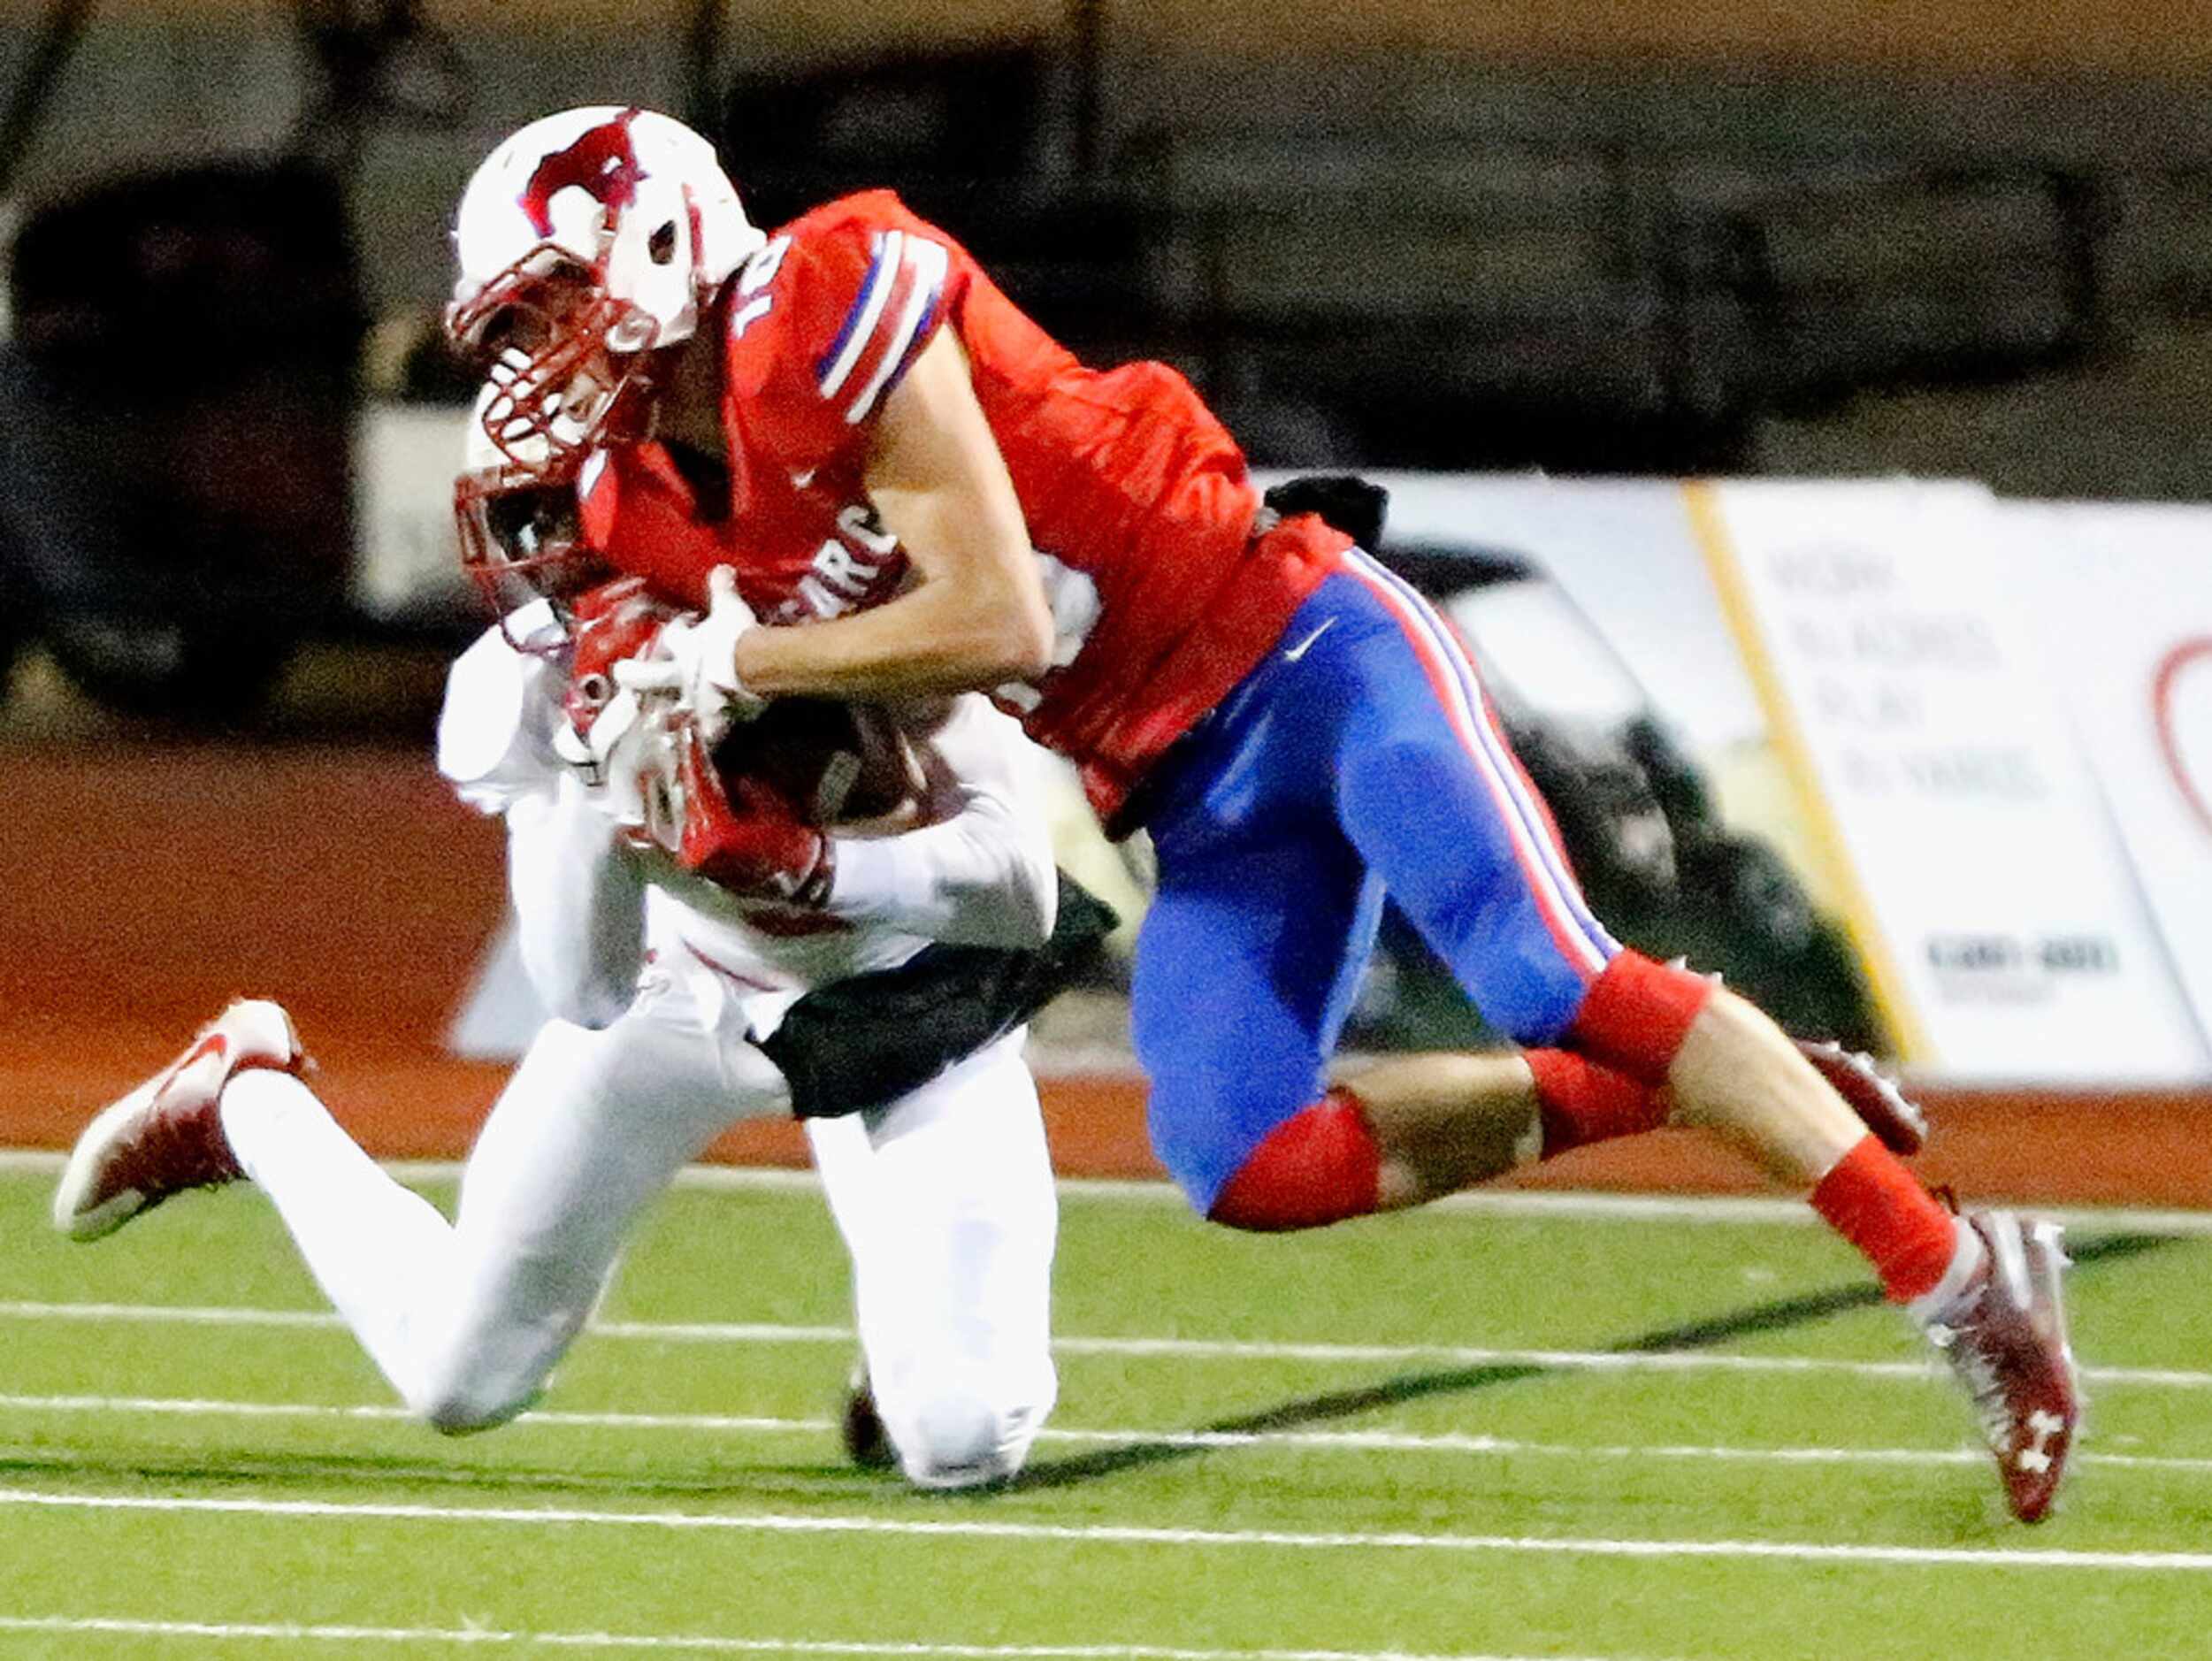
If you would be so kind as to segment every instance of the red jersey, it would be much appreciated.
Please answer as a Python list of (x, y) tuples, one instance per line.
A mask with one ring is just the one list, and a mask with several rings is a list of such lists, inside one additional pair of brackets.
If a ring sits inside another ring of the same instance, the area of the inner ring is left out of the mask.
[(836, 200), (784, 226), (732, 279), (724, 305), (728, 511), (700, 502), (657, 446), (639, 446), (596, 463), (584, 482), (586, 529), (609, 559), (698, 605), (712, 564), (732, 563), (746, 599), (764, 619), (783, 624), (835, 615), (889, 598), (907, 577), (907, 559), (867, 508), (862, 479), (870, 424), (907, 370), (939, 328), (953, 328), (968, 355), (975, 390), (1010, 474), (1052, 601), (1058, 639), (1053, 666), (1033, 687), (1000, 689), (1035, 739), (1078, 762), (1095, 808), (1110, 820), (1143, 773), (1261, 659), (1351, 542), (1309, 515), (1254, 534), (1259, 506), (1241, 450), (1180, 373), (1156, 362), (1089, 370), (1018, 310), (961, 247), (882, 190)]

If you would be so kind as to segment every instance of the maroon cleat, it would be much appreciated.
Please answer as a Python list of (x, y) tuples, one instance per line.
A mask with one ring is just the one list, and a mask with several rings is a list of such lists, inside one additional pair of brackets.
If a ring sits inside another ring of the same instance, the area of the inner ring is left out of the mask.
[(1887, 1150), (1902, 1158), (1918, 1154), (1926, 1141), (1929, 1127), (1924, 1111), (1904, 1095), (1895, 1081), (1881, 1071), (1868, 1054), (1846, 1051), (1835, 1042), (1818, 1043), (1801, 1039), (1795, 1041), (1801, 1053), (1847, 1103)]
[(2061, 1279), (2069, 1261), (2061, 1247), (2059, 1225), (2000, 1211), (1966, 1214), (1960, 1221), (1975, 1231), (1986, 1250), (1985, 1260), (1964, 1290), (1928, 1325), (1929, 1337), (1944, 1351), (1973, 1403), (1986, 1440), (1996, 1458), (2009, 1507), (2022, 1522), (2039, 1522), (2048, 1512), (2060, 1484), (2080, 1412), (2080, 1392), (2068, 1335)]
[(265, 1068), (296, 1075), (307, 1065), (287, 1014), (273, 1001), (241, 999), (229, 1006), (177, 1060), (99, 1114), (80, 1134), (55, 1193), (52, 1214), (56, 1228), (80, 1242), (99, 1239), (178, 1191), (226, 1183), (243, 1175), (221, 1129), (218, 1108), (222, 1089), (239, 1070)]

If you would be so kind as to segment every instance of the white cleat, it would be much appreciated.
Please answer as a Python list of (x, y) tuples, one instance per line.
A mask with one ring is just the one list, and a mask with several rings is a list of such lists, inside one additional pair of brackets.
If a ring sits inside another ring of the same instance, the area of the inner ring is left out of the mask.
[(97, 1114), (79, 1137), (54, 1195), (52, 1215), (56, 1229), (80, 1242), (98, 1239), (177, 1192), (232, 1182), (244, 1175), (221, 1129), (218, 1107), (224, 1085), (241, 1069), (267, 1068), (298, 1075), (308, 1065), (287, 1013), (273, 1001), (243, 999), (230, 1005), (174, 1062)]

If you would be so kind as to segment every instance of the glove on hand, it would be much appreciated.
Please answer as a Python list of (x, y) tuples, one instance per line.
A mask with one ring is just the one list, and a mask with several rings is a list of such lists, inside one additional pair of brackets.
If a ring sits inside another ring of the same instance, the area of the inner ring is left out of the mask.
[(649, 706), (616, 685), (615, 669), (637, 653), (650, 652), (663, 630), (674, 626), (682, 614), (650, 595), (642, 578), (624, 578), (601, 586), (578, 599), (569, 616), (573, 650), (563, 702), (566, 720), (555, 729), (554, 749), (583, 776), (596, 807), (616, 823), (632, 843), (654, 842), (674, 851), (679, 835), (680, 805), (676, 800), (675, 719), (671, 705)]
[(657, 845), (673, 854), (679, 846), (683, 808), (677, 763), (678, 737), (689, 723), (667, 708), (647, 709), (628, 692), (616, 693), (581, 736), (565, 723), (555, 729), (553, 748), (581, 776), (593, 806), (614, 822), (632, 846)]
[(681, 808), (681, 836), (676, 853), (680, 864), (742, 899), (816, 909), (827, 902), (833, 877), (832, 846), (821, 831), (805, 822), (798, 807), (765, 781), (744, 774), (726, 781), (718, 774), (697, 724), (685, 722), (676, 736), (677, 776)]
[(660, 636), (684, 618), (679, 609), (652, 596), (642, 578), (629, 576), (601, 585), (578, 598), (568, 616), (572, 647), (563, 708), (577, 736), (586, 735), (619, 692), (616, 668), (626, 660), (654, 654)]
[(649, 653), (627, 656), (614, 665), (616, 683), (644, 698), (673, 694), (678, 708), (689, 714), (710, 749), (735, 725), (755, 718), (768, 701), (744, 687), (737, 677), (733, 657), (739, 638), (758, 624), (753, 611), (738, 593), (733, 569), (717, 565), (709, 576), (709, 607), (704, 617), (681, 617), (661, 629)]

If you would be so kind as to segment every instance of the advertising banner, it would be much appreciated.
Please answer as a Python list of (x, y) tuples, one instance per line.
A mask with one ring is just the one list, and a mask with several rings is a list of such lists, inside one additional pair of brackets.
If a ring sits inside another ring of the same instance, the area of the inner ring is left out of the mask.
[(2020, 615), (1998, 506), (1979, 486), (1901, 481), (1828, 484), (1760, 482), (1688, 486), (1721, 606), (1734, 627), (1779, 746), (1823, 822), (1819, 840), (1903, 1059), (1947, 1076), (1979, 1082), (2150, 1083), (2193, 1077), (2206, 1070), (2207, 1053), (2033, 633)]
[(2099, 781), (2201, 1032), (2212, 1032), (2212, 509), (2182, 505), (2009, 502), (2000, 504), (2009, 548), (2052, 682)]

